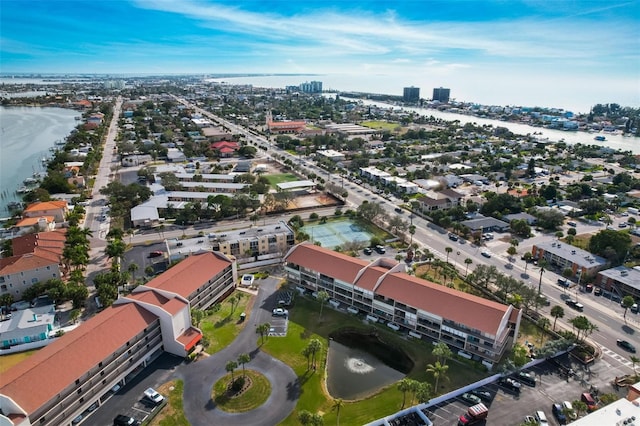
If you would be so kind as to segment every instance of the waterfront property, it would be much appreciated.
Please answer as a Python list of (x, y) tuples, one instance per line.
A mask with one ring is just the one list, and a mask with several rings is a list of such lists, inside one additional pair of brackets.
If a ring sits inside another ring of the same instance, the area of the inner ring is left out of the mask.
[(520, 325), (521, 311), (515, 308), (485, 299), (408, 275), (403, 264), (388, 258), (378, 258), (372, 262), (355, 258), (308, 243), (303, 243), (293, 247), (285, 257), (285, 267), (288, 281), (302, 289), (315, 292), (323, 290), (328, 293), (334, 306), (342, 306), (350, 312), (359, 312), (367, 315), (367, 319), (374, 321), (382, 320), (394, 328), (411, 336), (436, 342), (445, 342), (453, 349), (484, 363), (489, 369), (501, 359), (508, 349), (512, 347)]
[(114, 304), (7, 371), (0, 378), (0, 425), (68, 425), (91, 405), (102, 403), (115, 385), (126, 383), (138, 369), (145, 366), (165, 351), (178, 356), (186, 356), (202, 338), (202, 332), (191, 325), (190, 308), (204, 309), (220, 301), (234, 289), (236, 278), (235, 269), (231, 260), (220, 254), (205, 253), (189, 257), (146, 284), (136, 288), (132, 294), (118, 299)]

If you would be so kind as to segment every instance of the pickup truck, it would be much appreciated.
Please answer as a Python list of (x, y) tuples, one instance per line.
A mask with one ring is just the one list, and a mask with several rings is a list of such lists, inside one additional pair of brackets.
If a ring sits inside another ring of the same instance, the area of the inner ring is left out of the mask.
[(488, 414), (488, 408), (482, 403), (471, 406), (468, 408), (467, 412), (459, 417), (458, 426), (465, 426), (472, 425), (481, 421), (487, 418)]

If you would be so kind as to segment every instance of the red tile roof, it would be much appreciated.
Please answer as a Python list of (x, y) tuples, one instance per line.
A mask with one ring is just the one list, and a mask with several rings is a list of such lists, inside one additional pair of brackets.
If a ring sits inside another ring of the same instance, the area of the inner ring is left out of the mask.
[(0, 393), (12, 397), (28, 414), (32, 413), (62, 392), (98, 364), (111, 356), (118, 349), (134, 338), (158, 318), (152, 313), (133, 303), (115, 305), (106, 309), (76, 328), (0, 375)]
[(46, 220), (48, 224), (54, 222), (55, 220), (54, 216), (37, 216), (35, 217), (27, 217), (19, 221), (15, 226), (18, 227), (24, 227), (33, 226), (37, 225), (42, 218), (46, 219)]
[(234, 149), (238, 149), (240, 145), (236, 142), (232, 141), (217, 141), (219, 142), (212, 143), (210, 146), (215, 149), (230, 148)]
[(188, 303), (176, 297), (168, 298), (157, 292), (152, 289), (150, 290), (142, 291), (126, 296), (127, 299), (138, 300), (142, 302), (151, 304), (160, 307), (170, 314), (175, 315), (189, 305)]
[(187, 352), (191, 350), (203, 337), (201, 332), (197, 328), (191, 327), (188, 329), (175, 340), (182, 344)]
[(211, 252), (206, 252), (192, 255), (183, 260), (149, 282), (145, 286), (173, 292), (186, 298), (214, 276), (230, 266), (231, 262)]
[[(511, 307), (414, 277), (403, 272), (393, 272), (386, 275), (375, 290), (376, 293), (408, 305), (490, 334), (496, 334), (506, 314), (510, 313)], [(293, 248), (286, 256), (285, 260), (344, 282), (353, 284), (359, 271), (370, 264), (369, 262), (308, 243), (303, 243)], [(379, 279), (389, 270), (382, 266), (369, 266), (362, 274), (355, 283), (358, 287), (372, 291)], [(390, 260), (391, 264), (398, 263)]]
[(66, 229), (60, 229), (54, 231), (29, 234), (12, 239), (12, 248), (14, 256), (23, 254), (34, 253), (37, 249), (44, 250), (58, 254), (61, 256), (66, 238)]
[(380, 286), (376, 289), (376, 293), (425, 311), (481, 331), (495, 336), (505, 316), (509, 313), (510, 307), (499, 303), (437, 284), (403, 273), (392, 273), (385, 277)]
[(44, 252), (40, 254), (27, 254), (9, 257), (0, 259), (0, 275), (8, 275), (20, 272), (29, 271), (48, 266), (59, 265), (60, 260), (56, 256), (52, 256), (48, 253)]
[(50, 201), (46, 202), (38, 202), (30, 204), (23, 212), (34, 212), (38, 211), (51, 210), (62, 209), (67, 208), (67, 201)]
[(285, 260), (308, 268), (347, 283), (353, 283), (359, 271), (371, 262), (356, 258), (340, 253), (332, 251), (310, 243), (304, 243), (297, 246), (288, 253)]

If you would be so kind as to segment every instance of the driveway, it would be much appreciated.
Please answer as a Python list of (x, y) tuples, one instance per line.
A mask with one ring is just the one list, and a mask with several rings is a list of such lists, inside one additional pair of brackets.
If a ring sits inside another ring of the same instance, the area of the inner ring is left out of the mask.
[[(260, 338), (254, 331), (259, 319), (265, 317), (265, 300), (275, 291), (278, 279), (262, 281), (251, 313), (247, 321), (250, 322), (238, 336), (232, 344), (216, 354), (180, 368), (176, 371), (176, 376), (184, 380), (184, 390), (183, 401), (185, 415), (192, 426), (208, 426), (216, 424), (237, 425), (278, 424), (292, 412), (297, 402), (300, 392), (300, 386), (296, 374), (289, 366), (261, 351), (258, 344)], [(211, 391), (214, 383), (226, 374), (225, 366), (228, 361), (236, 359), (240, 353), (249, 353), (252, 359), (245, 367), (259, 372), (266, 376), (271, 385), (271, 395), (263, 405), (247, 413), (227, 413), (217, 408), (215, 403), (211, 398)]]

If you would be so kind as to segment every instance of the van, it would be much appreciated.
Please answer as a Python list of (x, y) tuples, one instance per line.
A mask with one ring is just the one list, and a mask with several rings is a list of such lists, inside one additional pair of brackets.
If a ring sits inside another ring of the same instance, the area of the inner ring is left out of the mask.
[(593, 397), (589, 392), (582, 393), (581, 400), (581, 401), (585, 403), (587, 406), (588, 411), (592, 411), (596, 410), (597, 406), (597, 405)]
[(631, 306), (630, 310), (632, 313), (637, 314), (639, 312), (639, 308), (637, 303), (635, 303)]
[(576, 227), (577, 225), (577, 223), (573, 221), (569, 221), (568, 223), (567, 221), (567, 225), (572, 227)]

